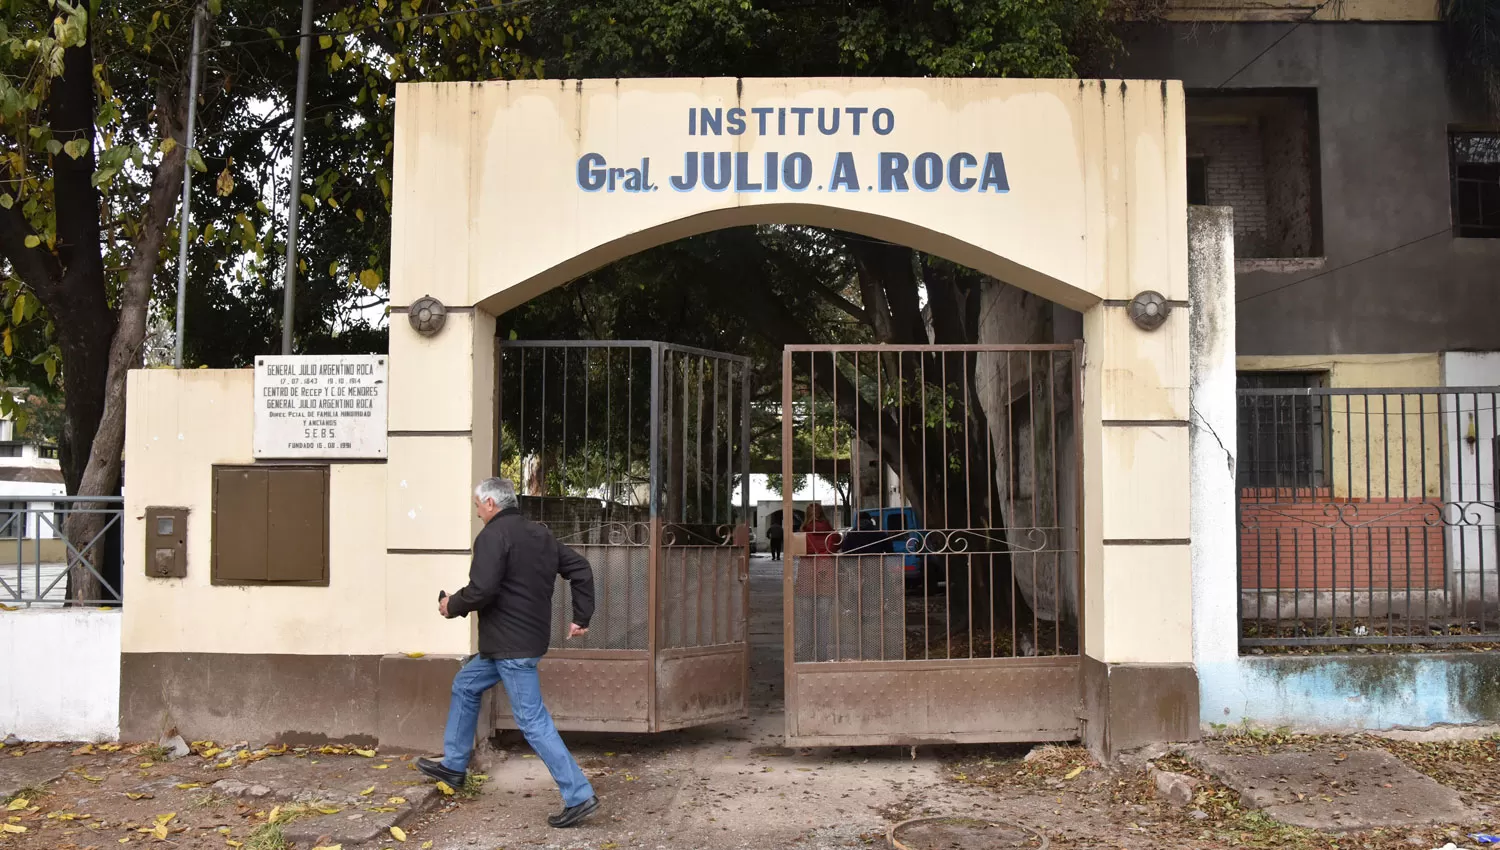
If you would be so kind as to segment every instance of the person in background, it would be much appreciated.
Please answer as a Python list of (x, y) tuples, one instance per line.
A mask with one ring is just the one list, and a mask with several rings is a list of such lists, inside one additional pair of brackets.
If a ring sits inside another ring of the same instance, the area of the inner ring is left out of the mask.
[(457, 789), (464, 785), (473, 748), (482, 694), (499, 682), (504, 684), (516, 724), (558, 785), (562, 796), (563, 810), (547, 818), (553, 828), (575, 827), (597, 811), (600, 803), (592, 787), (565, 746), (543, 701), (537, 667), (550, 644), (553, 590), (559, 574), (571, 585), (573, 619), (567, 638), (585, 636), (594, 610), (593, 577), (589, 561), (559, 542), (546, 527), (530, 522), (521, 514), (512, 482), (492, 477), (478, 484), (473, 499), (476, 513), (485, 524), (474, 543), (469, 584), (452, 595), (440, 594), (438, 613), (447, 619), (478, 613), (479, 652), (455, 676), (441, 760), (417, 759), (418, 770)]
[(767, 531), (767, 535), (769, 546), (770, 556), (772, 560), (781, 560), (782, 556), (784, 539), (784, 530), (779, 518), (772, 521), (771, 525)]
[(808, 506), (801, 530), (806, 534), (806, 552), (810, 555), (825, 555), (830, 554), (830, 538), (834, 529), (824, 515), (820, 503), (814, 502)]

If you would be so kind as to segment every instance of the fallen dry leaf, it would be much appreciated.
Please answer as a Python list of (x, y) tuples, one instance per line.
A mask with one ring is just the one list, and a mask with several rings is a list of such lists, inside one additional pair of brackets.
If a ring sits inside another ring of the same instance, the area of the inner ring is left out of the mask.
[(0, 824), (0, 832), (16, 834), (26, 833), (29, 828), (16, 824), (6, 823), (4, 824)]
[(388, 804), (398, 806), (406, 803), (407, 801), (404, 797), (394, 796), (388, 799)]
[(91, 782), (102, 782), (105, 777), (97, 777), (89, 775), (81, 770), (77, 770), (76, 773), (82, 778)]
[(94, 753), (94, 748), (92, 744), (86, 744), (72, 751), (72, 755), (86, 755)]
[(175, 787), (180, 790), (189, 790), (203, 787), (201, 783), (178, 783)]
[(1074, 779), (1080, 775), (1085, 770), (1085, 766), (1078, 766), (1065, 775), (1064, 779), (1069, 781)]
[(392, 826), (389, 829), (391, 835), (399, 842), (405, 842), (407, 839), (406, 833), (400, 827)]
[(374, 769), (379, 770), (384, 770), (389, 768), (389, 764), (374, 765)]
[(352, 752), (362, 757), (371, 758), (375, 757), (377, 751), (370, 749), (356, 749)]
[(312, 850), (342, 850), (342, 845), (338, 844), (336, 845), (320, 845), (312, 848)]
[(374, 791), (376, 786), (373, 785), (359, 792), (360, 796), (370, 796)]
[(29, 799), (22, 797), (18, 797), (12, 801), (6, 808), (7, 811), (18, 811), (24, 809), (30, 805)]
[(415, 659), (424, 657), (426, 653), (424, 652), (407, 652), (403, 654), (407, 657)]
[(440, 792), (447, 796), (452, 796), (455, 794), (455, 790), (444, 781), (439, 781), (436, 786)]
[(147, 793), (139, 793), (127, 792), (126, 795), (128, 799), (133, 800), (154, 799), (154, 795)]

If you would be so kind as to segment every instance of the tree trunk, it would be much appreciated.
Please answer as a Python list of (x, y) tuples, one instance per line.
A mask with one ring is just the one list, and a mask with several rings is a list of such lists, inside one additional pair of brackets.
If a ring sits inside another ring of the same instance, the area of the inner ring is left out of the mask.
[[(182, 130), (185, 119), (185, 101), (164, 88), (158, 92), (157, 114), (164, 133), (178, 140), (178, 145), (161, 159), (153, 178), (138, 235), (119, 296), (119, 315), (109, 347), (102, 408), (77, 491), (80, 496), (104, 496), (119, 492), (125, 425), (127, 376), (130, 370), (141, 366), (152, 284), (181, 184), (186, 147)], [(103, 503), (79, 503), (77, 507), (87, 512), (70, 513), (64, 523), (64, 534), (78, 554), (69, 554), (68, 599), (80, 602), (104, 599), (99, 566), (104, 549), (103, 538), (110, 516)], [(97, 233), (98, 205), (89, 209), (74, 207), (68, 209), (69, 218), (91, 215)], [(101, 264), (96, 287), (102, 294), (103, 285)], [(63, 206), (59, 204), (59, 232), (63, 230)], [(96, 259), (100, 248), (97, 239), (90, 246)], [(86, 81), (92, 98), (91, 78)]]

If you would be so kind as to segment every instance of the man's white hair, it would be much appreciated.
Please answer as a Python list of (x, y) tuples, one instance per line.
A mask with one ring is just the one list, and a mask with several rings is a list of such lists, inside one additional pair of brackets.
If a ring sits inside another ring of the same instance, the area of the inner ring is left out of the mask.
[(477, 499), (481, 502), (492, 501), (498, 509), (502, 510), (518, 507), (518, 500), (513, 483), (507, 479), (493, 477), (484, 480), (477, 485), (474, 492)]

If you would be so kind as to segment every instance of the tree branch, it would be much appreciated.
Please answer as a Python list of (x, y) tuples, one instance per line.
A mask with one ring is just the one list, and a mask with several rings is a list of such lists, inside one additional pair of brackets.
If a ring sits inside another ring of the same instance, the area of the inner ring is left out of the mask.
[(0, 208), (0, 254), (6, 258), (22, 281), (40, 296), (51, 292), (57, 286), (62, 274), (62, 268), (56, 257), (40, 245), (34, 248), (26, 248), (25, 242), (26, 237), (34, 234), (18, 206), (7, 209)]
[(868, 314), (863, 308), (855, 304), (816, 279), (810, 279), (807, 283), (814, 292), (836, 307), (863, 324), (869, 324)]

